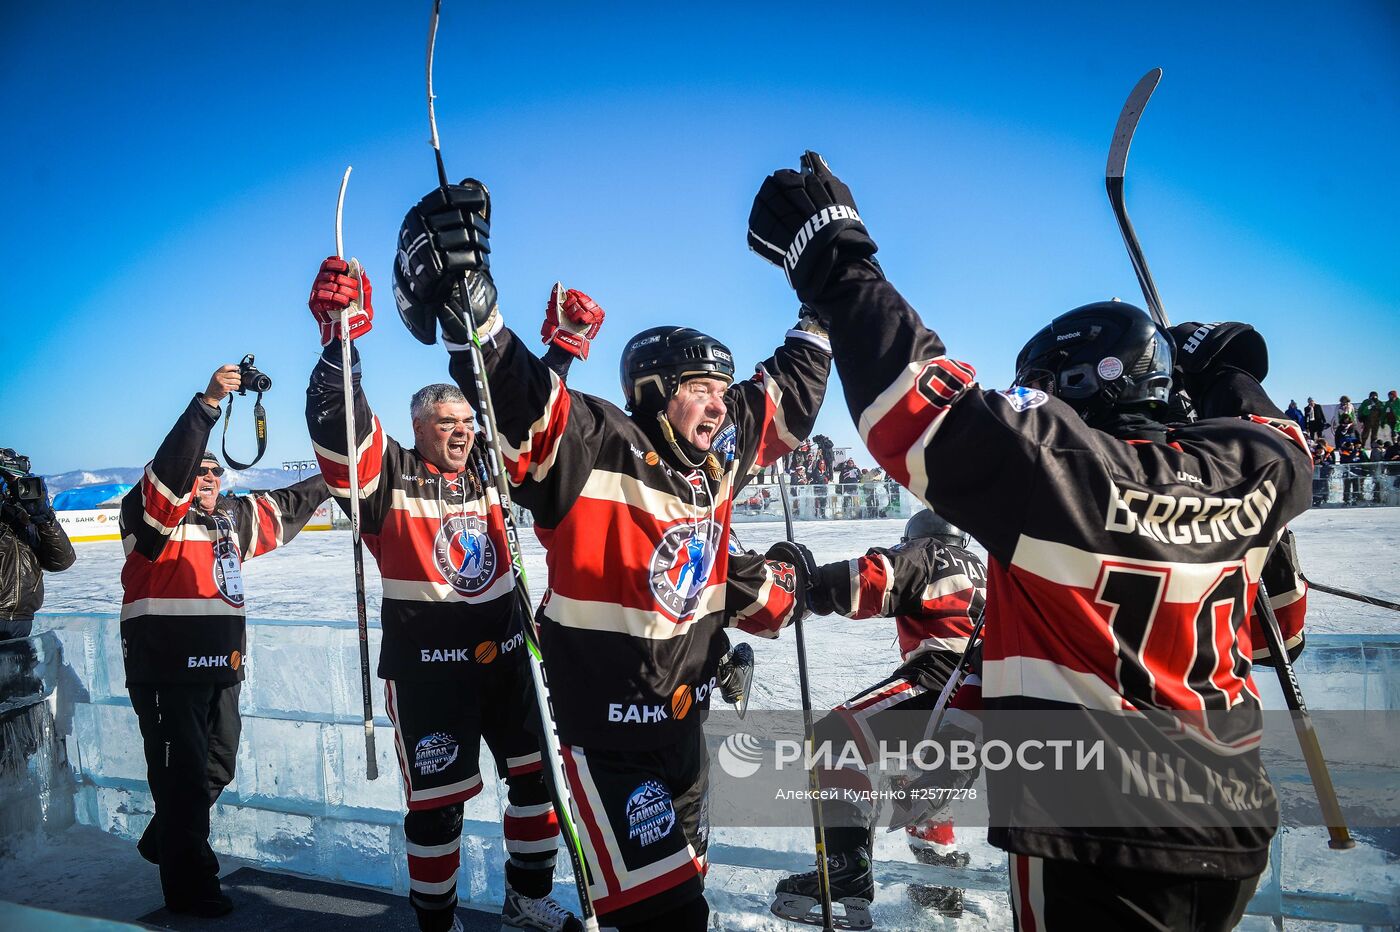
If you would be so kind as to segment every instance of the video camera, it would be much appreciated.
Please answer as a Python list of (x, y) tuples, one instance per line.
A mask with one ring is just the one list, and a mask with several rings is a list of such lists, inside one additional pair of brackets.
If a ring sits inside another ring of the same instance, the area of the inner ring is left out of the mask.
[(11, 448), (0, 448), (0, 479), (6, 495), (13, 503), (32, 515), (39, 514), (47, 510), (48, 505), (46, 485), (42, 477), (32, 475), (30, 457), (21, 455)]

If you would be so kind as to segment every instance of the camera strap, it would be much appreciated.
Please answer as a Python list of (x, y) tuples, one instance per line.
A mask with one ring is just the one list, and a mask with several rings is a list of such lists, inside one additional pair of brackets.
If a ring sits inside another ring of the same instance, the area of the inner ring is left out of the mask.
[(240, 470), (251, 468), (264, 456), (267, 443), (267, 424), (265, 410), (262, 403), (263, 392), (257, 392), (253, 411), (257, 449), (256, 457), (249, 463), (240, 462), (227, 450), (227, 435), (233, 407), (235, 395), (230, 393), (225, 411), (222, 441), (222, 451), (226, 461), (230, 467)]

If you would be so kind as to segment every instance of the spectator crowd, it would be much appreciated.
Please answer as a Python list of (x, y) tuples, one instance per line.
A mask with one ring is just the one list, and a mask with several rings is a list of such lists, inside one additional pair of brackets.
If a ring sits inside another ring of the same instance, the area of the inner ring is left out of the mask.
[[(818, 434), (808, 441), (804, 441), (790, 454), (759, 475), (757, 485), (776, 484), (779, 468), (784, 472), (801, 516), (813, 518), (881, 518), (900, 515), (901, 488), (879, 467), (863, 469), (843, 450), (838, 451), (830, 437)], [(754, 512), (767, 511), (769, 504), (777, 504), (770, 489), (753, 488), (747, 500), (735, 502), (742, 514), (746, 507)]]
[(1375, 390), (1357, 405), (1344, 394), (1330, 413), (1310, 396), (1302, 409), (1292, 400), (1285, 413), (1297, 422), (1312, 443), (1315, 468), (1313, 485), (1315, 506), (1328, 503), (1334, 479), (1341, 479), (1341, 504), (1379, 504), (1387, 491), (1400, 488), (1400, 393), (1391, 389), (1383, 400)]

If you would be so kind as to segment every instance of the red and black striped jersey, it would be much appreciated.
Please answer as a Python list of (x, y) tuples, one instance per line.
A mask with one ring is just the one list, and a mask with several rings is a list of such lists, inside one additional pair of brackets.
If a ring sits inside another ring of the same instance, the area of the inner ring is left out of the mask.
[(931, 539), (918, 539), (889, 548), (870, 548), (864, 556), (819, 567), (817, 583), (838, 614), (855, 619), (895, 617), (902, 661), (907, 662), (928, 651), (945, 651), (960, 655), (966, 648), (978, 615), (982, 612), (986, 596), (986, 568), (980, 559), (970, 551)]
[[(1214, 417), (1169, 431), (1164, 442), (1125, 442), (1088, 426), (1068, 404), (1037, 390), (987, 391), (975, 384), (973, 367), (946, 357), (943, 345), (874, 265), (860, 260), (837, 269), (817, 303), (817, 312), (832, 321), (832, 339), (849, 409), (869, 450), (889, 473), (943, 516), (971, 533), (990, 553), (982, 692), (988, 709), (1100, 710), (1117, 716), (1160, 709), (1187, 713), (1257, 711), (1260, 701), (1249, 671), (1254, 648), (1247, 619), (1262, 567), (1288, 521), (1308, 508), (1311, 459), (1302, 436), (1244, 372), (1227, 373), (1212, 390), (1240, 400), (1234, 417)], [(1274, 797), (1258, 758), (1256, 726), (1224, 748), (1203, 730), (1187, 753), (1203, 766), (1226, 762), (1263, 787), (1261, 827), (1241, 828), (1184, 815), (1171, 828), (1106, 830), (993, 827), (991, 842), (1018, 853), (1172, 872), (1248, 876), (1262, 869), (1277, 819)], [(1028, 795), (1003, 773), (988, 775), (993, 808), (1014, 809)]]
[[(405, 448), (384, 432), (360, 385), (358, 348), (352, 350), (362, 540), (379, 564), (383, 589), (381, 623), (383, 631), (378, 676), (394, 680), (437, 681), (469, 675), (481, 665), (522, 661), (524, 640), (516, 622), (514, 583), (500, 500), (486, 473), (478, 438), (461, 473), (444, 473), (411, 448)], [(331, 344), (314, 368), (307, 394), (307, 421), (315, 452), (333, 498), (348, 513), (350, 495), (342, 377), (338, 344)]]
[(167, 436), (138, 483), (122, 499), (119, 521), (125, 555), (122, 575), (121, 635), (128, 683), (241, 682), (247, 656), (242, 563), (292, 540), (327, 496), (326, 485), (319, 475), (280, 490), (219, 497), (212, 515), (191, 506), (196, 474), (219, 411), (195, 397)]
[[(1292, 661), (1302, 652), (1305, 640), (1305, 621), (1308, 586), (1302, 574), (1292, 530), (1285, 529), (1278, 544), (1270, 554), (1262, 570), (1261, 578), (1276, 616), (1287, 653)], [(1252, 661), (1256, 664), (1273, 666), (1272, 656), (1260, 627), (1262, 621), (1254, 611), (1250, 614), (1250, 642), (1252, 646)]]
[(776, 638), (781, 630), (795, 621), (797, 576), (796, 570), (791, 563), (767, 559), (764, 555), (730, 546), (725, 611), (726, 625), (765, 638)]
[[(704, 720), (718, 662), (728, 640), (722, 634), (727, 608), (742, 614), (746, 606), (732, 606), (726, 584), (731, 570), (727, 542), (734, 493), (809, 434), (824, 395), (831, 360), (826, 339), (795, 329), (752, 378), (734, 383), (725, 394), (728, 416), (711, 448), (719, 462), (719, 478), (679, 463), (657, 429), (599, 398), (569, 389), (506, 328), (486, 342), (485, 355), (508, 477), (516, 489), (515, 500), (534, 514), (536, 531), (547, 550), (549, 587), (540, 606), (541, 638), (561, 742), (585, 747), (656, 748), (673, 742)], [(475, 395), (468, 353), (452, 353), (451, 373), (470, 397)], [(761, 582), (749, 602), (763, 598)]]

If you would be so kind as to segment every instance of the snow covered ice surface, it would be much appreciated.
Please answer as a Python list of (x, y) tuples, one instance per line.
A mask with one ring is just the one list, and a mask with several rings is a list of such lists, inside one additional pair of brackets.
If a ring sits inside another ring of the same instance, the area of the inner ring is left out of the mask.
[[(285, 548), (250, 562), (245, 569), (250, 625), (249, 679), (242, 696), (244, 727), (236, 778), (214, 813), (213, 844), (221, 854), (308, 874), (407, 890), (401, 821), (403, 803), (392, 740), (377, 683), (379, 781), (365, 781), (358, 661), (348, 532), (304, 533)], [(120, 604), (121, 544), (100, 542), (78, 545), (79, 560), (70, 571), (47, 577), (46, 625), (54, 626), (64, 645), (64, 656), (89, 693), (75, 708), (69, 756), (81, 773), (77, 822), (129, 839), (139, 835), (150, 813), (136, 723), (126, 698), (114, 619)], [(1293, 524), (1306, 574), (1320, 582), (1400, 601), (1400, 508), (1310, 511)], [(811, 859), (811, 830), (716, 827), (711, 837), (715, 862), (706, 885), (717, 929), (795, 929), (769, 914), (768, 905), (779, 870), (756, 863), (799, 867)], [(806, 626), (814, 708), (829, 708), (888, 675), (898, 663), (893, 622), (811, 619)], [(1344, 856), (1330, 854), (1317, 833), (1292, 833), (1284, 851), (1284, 887), (1309, 885), (1343, 894), (1356, 891), (1391, 903), (1400, 885), (1400, 868), (1386, 851), (1365, 846)], [(482, 755), (486, 789), (467, 806), (460, 895), (484, 906), (498, 905), (503, 881), (499, 819), (506, 802), (487, 755)], [(965, 930), (1010, 928), (1010, 912), (1004, 890), (969, 890), (964, 917), (949, 921), (910, 906), (902, 882), (883, 882), (877, 866), (877, 929), (950, 928)], [(903, 520), (799, 521), (795, 534), (824, 563), (898, 541)], [(750, 638), (756, 654), (754, 708), (799, 709), (795, 654), (790, 634), (775, 641)], [(1310, 632), (1389, 634), (1398, 630), (1395, 613), (1315, 592), (1309, 601)], [(1004, 868), (1004, 855), (986, 845), (984, 829), (958, 832), (975, 868)], [(738, 524), (744, 546), (761, 551), (784, 535), (782, 522)], [(536, 600), (545, 588), (544, 554), (531, 532), (523, 528), (526, 563)], [(914, 862), (901, 836), (880, 834), (875, 854), (877, 862)], [(379, 578), (372, 559), (367, 564), (370, 624), (377, 629)], [(561, 857), (556, 889), (565, 901), (573, 897), (566, 858)], [(754, 863), (746, 867), (725, 866), (726, 851)], [(1242, 928), (1272, 928), (1262, 917), (1249, 917)], [(1326, 928), (1289, 920), (1289, 928)], [(14, 895), (9, 884), (2, 884), (0, 897)]]
[[(1325, 584), (1400, 602), (1400, 508), (1312, 509), (1293, 522), (1305, 574)], [(354, 619), (354, 594), (348, 531), (304, 533), (287, 546), (246, 564), (249, 617), (292, 620)], [(45, 613), (116, 612), (120, 609), (122, 546), (116, 541), (79, 544), (79, 560), (68, 572), (47, 575)], [(811, 549), (819, 563), (855, 556), (869, 546), (894, 544), (901, 536), (903, 520), (797, 521), (796, 537)], [(1316, 592), (1309, 601), (1309, 631), (1336, 633), (1377, 633), (1398, 631), (1395, 613)], [(737, 524), (735, 530), (746, 547), (761, 551), (785, 535), (781, 521)], [(536, 601), (542, 593), (545, 580), (544, 553), (530, 529), (521, 529), (527, 569)], [(380, 595), (377, 566), (366, 558), (366, 584), (371, 619), (377, 619)], [(871, 650), (867, 655), (872, 668), (893, 667), (894, 653)], [(893, 623), (861, 622), (861, 631), (873, 639), (880, 624), (893, 637)], [(810, 627), (815, 633), (833, 624), (818, 618)]]

